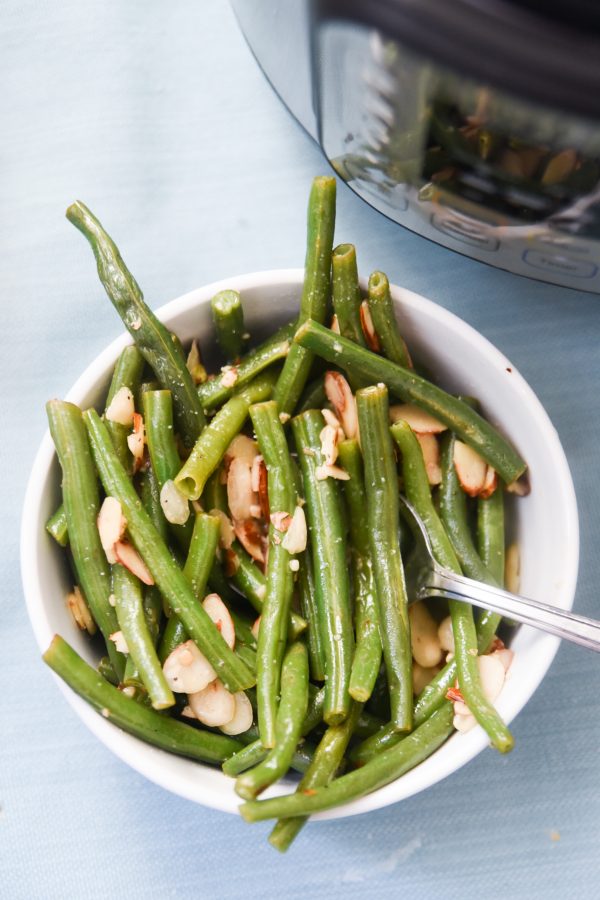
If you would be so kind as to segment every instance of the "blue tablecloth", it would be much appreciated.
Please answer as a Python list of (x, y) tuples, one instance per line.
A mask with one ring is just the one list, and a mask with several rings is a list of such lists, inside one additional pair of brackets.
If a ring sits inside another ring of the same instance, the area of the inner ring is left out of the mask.
[[(232, 273), (303, 264), (306, 196), (311, 177), (325, 168), (318, 150), (281, 106), (254, 63), (225, 0), (146, 2), (5, 0), (0, 10), (0, 273), (3, 390), (0, 409), (2, 616), (0, 747), (0, 895), (9, 899), (119, 898), (356, 897), (531, 898), (598, 897), (600, 818), (600, 660), (591, 653), (563, 646), (545, 682), (514, 725), (517, 749), (506, 759), (489, 750), (440, 785), (397, 806), (365, 816), (308, 827), (286, 858), (266, 846), (267, 825), (250, 827), (233, 817), (192, 805), (143, 780), (96, 741), (67, 706), (40, 660), (25, 613), (18, 569), (18, 522), (26, 479), (45, 424), (44, 401), (65, 393), (83, 367), (122, 329), (97, 282), (91, 256), (63, 215), (73, 198), (85, 200), (109, 226), (154, 307), (194, 287)], [(576, 609), (590, 615), (600, 615), (598, 542), (600, 411), (600, 298), (525, 280), (455, 255), (393, 225), (340, 188), (337, 239), (357, 242), (363, 272), (382, 267), (393, 280), (428, 296), (467, 319), (509, 356), (535, 389), (557, 427), (571, 463), (580, 506), (582, 550)]]

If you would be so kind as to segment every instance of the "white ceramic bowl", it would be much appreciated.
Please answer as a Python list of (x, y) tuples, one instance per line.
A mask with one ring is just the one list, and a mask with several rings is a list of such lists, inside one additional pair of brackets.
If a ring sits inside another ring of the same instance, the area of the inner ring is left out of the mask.
[[(394, 286), (392, 292), (411, 353), (427, 363), (446, 389), (478, 397), (488, 418), (502, 429), (529, 463), (532, 489), (530, 496), (511, 503), (510, 517), (511, 538), (518, 539), (521, 552), (521, 593), (563, 608), (571, 608), (576, 584), (579, 543), (576, 501), (570, 472), (557, 434), (536, 396), (508, 360), (476, 331), (449, 312), (418, 295)], [(21, 540), (22, 573), (29, 616), (41, 651), (46, 649), (54, 633), (61, 633), (90, 664), (96, 662), (86, 637), (73, 625), (63, 599), (72, 586), (62, 552), (45, 532), (44, 524), (59, 501), (59, 468), (48, 432), (37, 455), (26, 494)], [(202, 287), (160, 308), (157, 315), (185, 341), (197, 336), (208, 352), (211, 331), (209, 300), (217, 291), (229, 286), (242, 294), (248, 328), (257, 336), (292, 318), (297, 309), (304, 271), (296, 269), (252, 273)], [(198, 803), (234, 813), (240, 801), (234, 793), (231, 780), (217, 770), (158, 750), (127, 734), (97, 714), (57, 678), (66, 699), (94, 734), (120, 758), (155, 783)], [(462, 766), (488, 745), (488, 738), (479, 727), (466, 734), (454, 736), (430, 758), (393, 783), (339, 809), (321, 814), (315, 818), (334, 818), (356, 814), (391, 804), (428, 787)], [(524, 707), (544, 676), (558, 648), (558, 639), (523, 626), (514, 638), (515, 662), (497, 706), (508, 722)], [(72, 388), (66, 398), (84, 407), (102, 402), (114, 363), (129, 339), (125, 333), (96, 358)], [(286, 791), (286, 785), (270, 789), (267, 796)]]

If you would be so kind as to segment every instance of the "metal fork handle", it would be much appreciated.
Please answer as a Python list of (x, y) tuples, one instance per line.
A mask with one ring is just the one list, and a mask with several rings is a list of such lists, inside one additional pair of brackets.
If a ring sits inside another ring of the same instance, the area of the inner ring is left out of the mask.
[(550, 605), (514, 594), (456, 574), (437, 565), (419, 592), (422, 597), (433, 596), (464, 601), (500, 614), (516, 621), (542, 630), (593, 650), (600, 652), (600, 621), (590, 619)]

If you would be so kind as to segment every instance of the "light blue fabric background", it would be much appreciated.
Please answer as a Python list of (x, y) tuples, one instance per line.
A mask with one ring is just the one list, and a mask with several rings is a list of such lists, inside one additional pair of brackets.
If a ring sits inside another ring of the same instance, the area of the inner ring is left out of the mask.
[[(63, 216), (73, 198), (83, 198), (110, 228), (153, 307), (226, 274), (303, 264), (305, 205), (311, 177), (326, 169), (318, 151), (281, 106), (255, 65), (225, 1), (4, 0), (0, 9), (0, 264), (2, 396), (0, 414), (2, 614), (0, 745), (0, 896), (9, 900), (84, 898), (390, 897), (435, 898), (599, 897), (600, 779), (600, 658), (563, 646), (544, 684), (514, 724), (516, 751), (507, 759), (488, 751), (445, 782), (397, 806), (362, 817), (310, 826), (285, 858), (266, 846), (267, 825), (250, 827), (233, 817), (188, 803), (143, 780), (96, 741), (67, 706), (40, 660), (25, 613), (18, 567), (18, 522), (27, 475), (45, 426), (43, 403), (51, 396), (64, 394), (82, 369), (121, 329), (97, 281), (90, 252)], [(600, 298), (524, 280), (462, 258), (396, 227), (340, 188), (337, 239), (357, 242), (363, 272), (383, 267), (392, 280), (423, 293), (465, 318), (504, 351), (534, 387), (557, 427), (571, 463), (580, 506), (582, 551), (576, 609), (600, 616), (598, 540), (600, 412)]]

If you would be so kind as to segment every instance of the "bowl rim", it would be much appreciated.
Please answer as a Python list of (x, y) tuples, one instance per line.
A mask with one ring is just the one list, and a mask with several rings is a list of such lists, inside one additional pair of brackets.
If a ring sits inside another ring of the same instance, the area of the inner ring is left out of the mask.
[[(570, 609), (574, 601), (579, 559), (579, 526), (576, 497), (570, 469), (558, 435), (548, 415), (533, 390), (510, 361), (483, 335), (455, 314), (423, 296), (394, 284), (389, 285), (395, 302), (425, 315), (474, 344), (495, 364), (512, 370), (511, 387), (528, 407), (533, 425), (544, 433), (547, 453), (552, 457), (560, 492), (561, 510), (570, 539), (567, 547), (557, 596), (563, 608)], [(68, 702), (92, 733), (119, 758), (151, 781), (176, 794), (215, 809), (236, 814), (240, 799), (227, 796), (218, 785), (198, 783), (171, 772), (162, 765), (166, 753), (126, 733), (99, 715), (52, 672)], [(21, 574), (28, 614), (38, 646), (45, 652), (54, 631), (45, 619), (42, 577), (30, 537), (39, 528), (41, 516), (40, 506), (44, 484), (55, 455), (50, 433), (47, 429), (35, 457), (25, 493), (20, 535)], [(314, 820), (340, 818), (381, 808), (413, 795), (438, 782), (467, 763), (489, 744), (486, 734), (478, 727), (467, 734), (448, 752), (452, 738), (427, 760), (401, 778), (345, 806), (314, 815)], [(246, 273), (201, 286), (159, 307), (154, 312), (162, 322), (207, 302), (209, 297), (226, 287), (241, 291), (271, 285), (302, 286), (304, 269), (292, 268)], [(534, 673), (523, 690), (506, 703), (502, 695), (496, 706), (509, 723), (526, 704), (543, 679), (559, 647), (560, 639), (542, 634)], [(125, 331), (92, 360), (67, 393), (66, 399), (76, 403), (88, 392), (131, 339)], [(425, 777), (419, 777), (419, 769), (437, 756), (437, 767)], [(444, 756), (437, 755), (445, 748)]]

